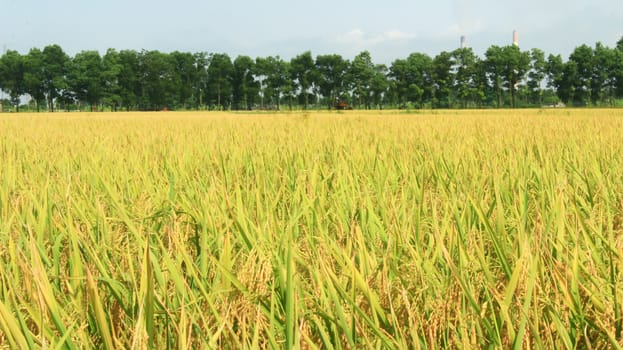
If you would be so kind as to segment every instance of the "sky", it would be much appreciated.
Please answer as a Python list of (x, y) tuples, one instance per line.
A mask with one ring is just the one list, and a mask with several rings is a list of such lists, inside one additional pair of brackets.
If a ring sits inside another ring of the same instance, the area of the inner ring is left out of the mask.
[(288, 59), (308, 50), (314, 55), (335, 53), (351, 59), (361, 51), (368, 50), (375, 62), (389, 64), (395, 59), (407, 57), (410, 53), (419, 52), (434, 56), (443, 51), (451, 51), (459, 47), (460, 37), (464, 34), (468, 45), (481, 57), (490, 45), (511, 45), (513, 29), (518, 31), (520, 47), (524, 49), (539, 48), (547, 53), (560, 54), (566, 59), (575, 47), (584, 44), (592, 46), (599, 42), (612, 48), (623, 35), (623, 0), (472, 0), (319, 0), (311, 1), (289, 0), (204, 0), (0, 0), (0, 48), (26, 54), (30, 48), (58, 44), (70, 55), (85, 50), (97, 50), (103, 53), (109, 48), (143, 50), (228, 53), (232, 58), (240, 54), (253, 57), (277, 56)]

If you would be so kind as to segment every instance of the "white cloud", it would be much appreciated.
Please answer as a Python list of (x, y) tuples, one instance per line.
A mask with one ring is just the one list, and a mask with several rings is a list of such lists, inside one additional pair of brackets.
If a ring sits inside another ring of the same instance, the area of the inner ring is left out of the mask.
[(356, 28), (344, 34), (341, 34), (335, 37), (333, 41), (339, 44), (345, 44), (350, 46), (365, 47), (375, 46), (391, 42), (410, 40), (416, 38), (416, 34), (408, 33), (394, 29), (379, 33), (367, 33), (360, 29)]
[(470, 35), (477, 34), (483, 32), (485, 28), (484, 21), (478, 18), (479, 19), (462, 20), (460, 24), (455, 24), (450, 26), (445, 32), (442, 36), (447, 36), (454, 37), (462, 35)]
[(417, 36), (416, 35), (411, 33), (406, 33), (399, 30), (390, 30), (383, 33), (383, 37), (387, 39), (388, 40), (408, 40), (413, 39)]

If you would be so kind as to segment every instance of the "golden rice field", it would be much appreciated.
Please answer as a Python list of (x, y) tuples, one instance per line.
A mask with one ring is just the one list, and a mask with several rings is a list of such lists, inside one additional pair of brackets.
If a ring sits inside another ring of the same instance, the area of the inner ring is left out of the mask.
[(242, 349), (434, 349), (439, 348), (610, 349), (623, 347), (623, 110), (574, 110), (458, 111), (399, 112), (189, 113), (0, 114), (0, 348), (88, 349), (203, 348)]

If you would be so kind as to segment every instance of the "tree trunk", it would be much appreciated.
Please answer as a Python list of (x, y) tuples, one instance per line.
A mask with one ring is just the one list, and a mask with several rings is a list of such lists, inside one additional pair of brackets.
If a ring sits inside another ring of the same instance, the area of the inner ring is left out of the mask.
[(221, 106), (221, 101), (220, 103), (221, 97), (220, 86), (221, 85), (217, 86), (217, 109), (220, 110)]
[(308, 96), (307, 89), (305, 89), (303, 90), (304, 96), (304, 109), (306, 110), (308, 107)]

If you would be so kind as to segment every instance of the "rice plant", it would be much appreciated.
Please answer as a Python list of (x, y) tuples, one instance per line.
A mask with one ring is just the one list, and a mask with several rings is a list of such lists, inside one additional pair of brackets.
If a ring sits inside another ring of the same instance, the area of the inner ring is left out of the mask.
[(528, 110), (524, 111), (435, 111), (413, 114), (396, 111), (331, 114), (324, 112), (239, 114), (215, 113), (23, 114), (0, 117), (0, 348), (26, 349), (145, 348), (305, 349), (568, 348), (616, 349), (623, 347), (623, 110)]

